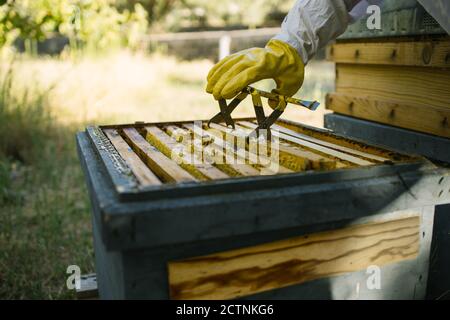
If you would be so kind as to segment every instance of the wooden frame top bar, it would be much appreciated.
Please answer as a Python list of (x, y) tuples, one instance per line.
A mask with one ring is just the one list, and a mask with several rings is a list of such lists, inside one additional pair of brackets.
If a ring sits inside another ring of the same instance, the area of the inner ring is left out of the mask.
[[(276, 123), (284, 127), (278, 148), (280, 152), (279, 162), (281, 170), (274, 171), (259, 164), (254, 165), (249, 162), (235, 165), (214, 163), (207, 168), (203, 165), (181, 166), (169, 153), (179, 142), (167, 127), (192, 129), (193, 121), (154, 123), (141, 123), (112, 126), (88, 127), (87, 136), (101, 159), (120, 199), (125, 201), (166, 197), (178, 195), (191, 196), (198, 194), (217, 192), (229, 192), (238, 190), (265, 188), (279, 183), (292, 185), (293, 181), (312, 174), (318, 177), (322, 174), (338, 174), (341, 168), (357, 176), (367, 172), (358, 170), (360, 166), (365, 165), (374, 169), (392, 171), (394, 163), (396, 169), (424, 163), (423, 159), (395, 153), (335, 135), (328, 131), (280, 120)], [(236, 119), (238, 126), (248, 131), (254, 118)], [(149, 128), (159, 139), (147, 141), (145, 137)], [(222, 136), (216, 136), (217, 141), (212, 140), (210, 146), (215, 148)], [(202, 133), (206, 138), (215, 136), (206, 129)], [(387, 166), (377, 160), (382, 158), (390, 159)], [(166, 145), (165, 151), (157, 144), (158, 140)], [(315, 149), (325, 149), (333, 155), (319, 151)], [(299, 160), (306, 161), (304, 165), (299, 165)], [(357, 159), (357, 164), (347, 161)], [(313, 147), (305, 147), (304, 144), (309, 144)], [(335, 140), (338, 145), (333, 149)], [(328, 162), (335, 165), (324, 165)], [(296, 137), (296, 131), (301, 134)], [(229, 130), (222, 126), (222, 130)]]

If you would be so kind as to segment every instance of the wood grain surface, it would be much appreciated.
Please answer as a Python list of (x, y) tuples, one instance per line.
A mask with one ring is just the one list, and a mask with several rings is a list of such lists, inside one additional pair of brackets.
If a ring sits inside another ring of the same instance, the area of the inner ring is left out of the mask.
[(369, 96), (351, 95), (334, 93), (327, 95), (327, 108), (341, 114), (349, 115), (358, 118), (377, 122), (403, 128), (440, 136), (450, 138), (450, 108), (446, 108), (428, 105), (427, 106), (410, 103), (406, 104), (402, 101), (398, 101), (381, 99)]
[(336, 92), (349, 95), (358, 95), (371, 96), (379, 99), (394, 100), (401, 101), (405, 104), (414, 104), (423, 105), (424, 107), (431, 106), (446, 108), (450, 108), (450, 69), (380, 65), (338, 64), (336, 66)]
[(339, 63), (375, 64), (386, 65), (420, 66), (427, 67), (431, 67), (450, 68), (450, 37), (445, 37), (432, 41), (407, 41), (397, 42), (393, 41), (373, 42), (341, 43), (337, 43), (327, 47), (327, 59)]
[(420, 230), (420, 216), (413, 216), (402, 219), (346, 227), (341, 229), (317, 233), (230, 251), (168, 263), (170, 295), (171, 299), (230, 299), (300, 283), (315, 279), (328, 277), (364, 269), (371, 265), (382, 265), (415, 258), (419, 252)]

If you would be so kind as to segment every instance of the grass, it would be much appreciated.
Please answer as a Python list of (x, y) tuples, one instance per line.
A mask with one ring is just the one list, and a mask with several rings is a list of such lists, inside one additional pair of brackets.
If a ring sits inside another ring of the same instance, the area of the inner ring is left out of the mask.
[[(73, 264), (80, 266), (82, 273), (94, 272), (92, 240), (89, 202), (84, 180), (76, 153), (74, 134), (88, 123), (121, 123), (137, 121), (163, 121), (210, 118), (217, 110), (216, 103), (204, 91), (206, 74), (213, 63), (206, 60), (183, 62), (173, 58), (156, 55), (151, 56), (123, 52), (113, 55), (94, 58), (88, 57), (76, 61), (63, 59), (19, 57), (13, 64), (0, 65), (0, 271), (0, 298), (42, 298), (47, 299), (74, 298), (74, 292), (66, 289), (66, 267)], [(306, 81), (301, 93), (302, 97), (324, 101), (324, 92), (333, 90), (333, 69), (331, 64), (321, 63), (311, 63), (306, 70)], [(287, 110), (285, 117), (317, 126), (322, 125), (323, 107), (314, 113), (292, 107)], [(252, 107), (249, 101), (236, 112), (237, 116), (253, 115)], [(272, 82), (266, 81), (257, 84), (261, 88), (270, 89)]]
[(65, 270), (69, 264), (78, 264), (82, 270), (93, 270), (93, 257), (89, 218), (89, 205), (82, 175), (78, 167), (73, 136), (77, 126), (60, 125), (52, 116), (47, 104), (48, 92), (27, 88), (17, 89), (13, 68), (3, 73), (0, 95), (0, 262), (0, 298), (72, 298), (74, 293), (64, 289)]

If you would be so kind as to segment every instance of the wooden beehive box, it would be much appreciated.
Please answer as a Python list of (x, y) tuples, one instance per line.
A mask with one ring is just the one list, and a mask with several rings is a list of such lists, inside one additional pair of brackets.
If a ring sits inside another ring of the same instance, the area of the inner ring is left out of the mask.
[[(419, 154), (438, 161), (450, 162), (450, 38), (447, 33), (431, 15), (415, 0), (396, 1), (386, 0), (381, 6), (381, 30), (369, 30), (366, 19), (362, 19), (349, 27), (345, 33), (332, 45), (327, 48), (327, 58), (336, 63), (336, 91), (327, 95), (326, 107), (335, 112), (325, 116), (325, 126), (336, 132), (372, 143), (403, 151), (412, 154)], [(436, 11), (443, 10), (446, 5), (437, 1), (429, 4), (428, 10)]]
[(371, 166), (384, 163), (406, 163), (416, 161), (420, 158), (407, 156), (338, 137), (328, 132), (293, 125), (283, 122), (272, 127), (273, 140), (270, 144), (264, 140), (253, 140), (253, 145), (244, 139), (257, 127), (255, 120), (247, 119), (237, 122), (235, 131), (223, 125), (211, 124), (211, 128), (202, 122), (196, 127), (194, 122), (106, 126), (99, 128), (92, 127), (87, 130), (93, 139), (105, 144), (104, 148), (109, 153), (104, 157), (109, 157), (117, 168), (124, 168), (129, 173), (116, 180), (119, 194), (131, 193), (135, 190), (142, 190), (169, 183), (189, 183), (253, 176), (282, 174), (298, 172), (317, 171)]
[[(195, 129), (193, 122), (159, 123), (91, 127), (77, 136), (79, 154), (86, 176), (93, 207), (93, 222), (97, 277), (101, 298), (145, 298), (202, 299), (247, 297), (280, 298), (424, 298), (434, 204), (449, 200), (450, 179), (448, 170), (437, 167), (423, 158), (405, 155), (372, 146), (321, 130), (286, 121), (278, 121), (272, 133), (279, 143), (262, 144), (256, 150), (238, 140), (255, 126), (255, 119), (239, 119), (236, 131), (217, 124), (212, 130), (201, 125)], [(385, 283), (403, 283), (395, 288), (389, 285), (380, 290), (372, 290), (365, 285), (367, 267), (377, 265), (382, 271)], [(200, 147), (209, 148), (208, 154), (222, 160), (228, 156), (235, 161), (201, 161), (205, 155), (197, 152)], [(263, 152), (264, 164), (240, 160)], [(182, 159), (199, 160), (184, 163)]]
[(348, 39), (339, 41), (328, 48), (327, 55), (329, 60), (336, 62), (336, 92), (328, 94), (326, 104), (328, 109), (340, 114), (442, 137), (450, 139), (450, 36), (430, 36), (425, 39), (420, 39), (408, 37), (377, 39)]
[[(327, 108), (335, 112), (325, 115), (325, 126), (337, 133), (410, 154), (419, 154), (443, 165), (450, 163), (450, 38), (447, 33), (431, 15), (415, 0), (396, 1), (392, 0), (384, 0), (381, 9), (381, 30), (368, 30), (366, 18), (348, 27), (345, 33), (327, 51), (328, 60), (336, 62), (336, 91), (327, 95)], [(449, 230), (450, 226), (450, 204), (436, 206), (432, 249), (433, 255), (428, 282), (427, 298), (433, 299), (446, 297), (450, 283), (448, 271), (450, 263), (450, 255), (447, 249), (450, 244)], [(426, 4), (427, 10), (440, 21), (445, 23), (445, 18), (441, 20), (449, 6), (447, 1), (433, 1)]]

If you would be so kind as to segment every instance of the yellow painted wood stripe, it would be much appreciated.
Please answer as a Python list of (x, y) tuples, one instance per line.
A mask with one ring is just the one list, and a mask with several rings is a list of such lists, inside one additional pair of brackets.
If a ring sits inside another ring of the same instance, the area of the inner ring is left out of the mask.
[(415, 258), (419, 252), (420, 232), (420, 216), (414, 216), (402, 219), (346, 227), (341, 229), (317, 233), (230, 251), (168, 263), (170, 298), (175, 299), (230, 299), (278, 288), (365, 269), (371, 265), (381, 266), (387, 264)]

